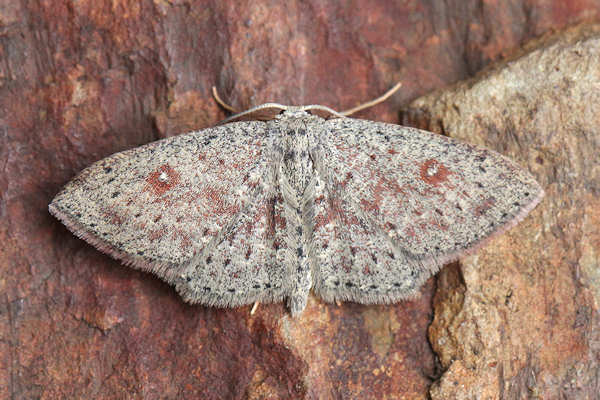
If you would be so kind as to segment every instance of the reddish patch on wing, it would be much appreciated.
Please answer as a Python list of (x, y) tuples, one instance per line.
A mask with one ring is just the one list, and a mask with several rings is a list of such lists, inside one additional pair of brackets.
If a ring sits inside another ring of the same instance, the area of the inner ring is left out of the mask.
[(180, 229), (177, 229), (173, 231), (172, 236), (173, 240), (179, 242), (179, 248), (184, 251), (192, 247), (192, 241), (189, 234), (185, 231)]
[(115, 209), (111, 207), (112, 208), (106, 208), (102, 209), (102, 212), (104, 217), (110, 224), (119, 226), (124, 224), (126, 220), (126, 217), (118, 213)]
[(494, 197), (490, 197), (483, 202), (474, 209), (474, 215), (478, 217), (484, 214), (494, 206), (496, 202), (496, 200)]
[(317, 231), (332, 221), (336, 221), (342, 226), (347, 227), (360, 224), (360, 222), (356, 215), (347, 213), (344, 209), (341, 199), (330, 199), (332, 198), (326, 200), (324, 207), (323, 213), (318, 214), (314, 218), (315, 223), (314, 227), (314, 231)]
[(329, 219), (330, 221), (336, 219), (340, 221), (344, 227), (359, 226), (360, 222), (357, 216), (353, 213), (347, 212), (344, 208), (342, 202), (338, 199), (330, 199)]
[(369, 201), (366, 199), (361, 199), (360, 202), (361, 207), (363, 210), (372, 212), (378, 214), (380, 209), (378, 199), (374, 199), (373, 201)]
[(152, 230), (148, 235), (148, 239), (152, 242), (162, 238), (163, 237), (169, 233), (165, 227), (161, 227), (160, 229)]
[(414, 239), (418, 241), (420, 241), (420, 239), (417, 235), (415, 231), (414, 227), (410, 226), (405, 229), (405, 236), (410, 237), (408, 238)]
[[(314, 231), (317, 231), (329, 222), (327, 216), (322, 214), (323, 213), (318, 213), (320, 214), (315, 215), (314, 220), (315, 220), (314, 227)], [(325, 196), (321, 195), (315, 199), (315, 206), (319, 206), (326, 201)]]
[(340, 264), (345, 273), (350, 273), (352, 270), (352, 262), (347, 257), (343, 256), (342, 255), (340, 262)]
[(341, 187), (345, 188), (349, 182), (353, 179), (353, 175), (351, 172), (347, 172), (343, 181), (340, 181), (339, 184)]
[(274, 236), (276, 232), (285, 229), (286, 225), (286, 219), (279, 214), (276, 207), (277, 201), (276, 197), (271, 199), (272, 200), (267, 201), (260, 207), (257, 210), (253, 215), (251, 220), (246, 223), (245, 228), (245, 232), (247, 236), (251, 235), (255, 230), (256, 226), (264, 219), (263, 223), (266, 224), (266, 228), (261, 236), (268, 239)]
[(286, 227), (286, 219), (280, 215), (274, 215), (274, 221), (275, 225), (278, 229), (279, 230), (284, 230)]
[(325, 216), (321, 214), (315, 216), (314, 230), (316, 231), (320, 229), (328, 223), (329, 223), (329, 219)]
[(393, 180), (377, 174), (372, 174), (372, 182), (370, 185), (372, 194), (372, 198), (368, 199), (361, 199), (360, 202), (361, 207), (364, 211), (379, 214), (381, 209), (382, 205), (386, 199), (393, 199), (399, 203), (402, 195), (404, 195), (405, 191), (397, 182)]
[(150, 190), (157, 196), (162, 196), (166, 192), (174, 187), (180, 183), (180, 174), (167, 164), (164, 164), (155, 171), (150, 174), (146, 180), (148, 184), (144, 190)]
[(282, 216), (278, 207), (277, 206), (278, 203), (283, 202), (279, 195), (277, 198), (273, 198), (266, 203), (261, 212), (265, 215), (267, 228), (263, 235), (266, 238), (274, 237), (277, 231), (281, 231), (285, 229), (287, 223), (286, 218)]
[(209, 215), (236, 215), (240, 210), (239, 205), (235, 204), (231, 204), (226, 201), (226, 196), (227, 192), (223, 188), (215, 187), (207, 187), (200, 193), (201, 197), (207, 199), (210, 206), (210, 211)]
[(434, 159), (429, 159), (420, 165), (420, 176), (423, 181), (429, 184), (436, 186), (446, 181), (451, 173), (445, 166)]

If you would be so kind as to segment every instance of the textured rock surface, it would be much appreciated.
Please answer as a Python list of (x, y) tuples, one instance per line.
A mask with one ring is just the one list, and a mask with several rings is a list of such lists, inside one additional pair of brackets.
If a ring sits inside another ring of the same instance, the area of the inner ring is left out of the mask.
[(530, 45), (530, 52), (505, 63), (475, 80), (459, 84), (451, 90), (432, 94), (412, 103), (405, 118), (471, 143), (477, 143), (505, 154), (536, 175), (546, 191), (546, 197), (536, 210), (516, 228), (455, 266), (446, 268), (438, 277), (438, 290), (434, 298), (434, 320), (429, 329), (430, 341), (446, 372), (432, 388), (432, 399), (509, 398), (597, 398), (600, 372), (598, 362), (600, 347), (599, 312), (600, 182), (600, 25), (579, 27), (557, 37), (551, 37)]
[[(147, 274), (125, 268), (74, 237), (47, 213), (47, 204), (63, 184), (90, 163), (112, 153), (160, 138), (212, 125), (224, 116), (210, 96), (210, 86), (218, 85), (224, 98), (238, 108), (273, 100), (285, 103), (322, 103), (341, 110), (371, 98), (401, 79), (405, 83), (401, 95), (358, 116), (396, 123), (396, 109), (410, 99), (470, 75), (528, 39), (552, 29), (600, 14), (596, 0), (408, 2), (371, 1), (368, 8), (323, 1), (253, 2), (126, 0), (114, 1), (0, 0), (0, 329), (0, 398), (365, 398), (424, 397), (437, 373), (434, 355), (425, 335), (433, 313), (430, 306), (433, 281), (424, 287), (421, 299), (393, 306), (324, 305), (311, 297), (304, 318), (292, 320), (281, 305), (263, 305), (253, 317), (248, 309), (218, 310), (184, 305), (172, 288)], [(530, 328), (541, 338), (537, 346), (509, 347), (494, 373), (533, 388), (560, 388), (569, 376), (569, 385), (583, 385), (588, 372), (580, 369), (593, 355), (588, 345), (594, 338), (595, 306), (587, 300), (598, 294), (581, 282), (597, 282), (597, 223), (590, 208), (597, 193), (597, 180), (581, 184), (590, 201), (584, 204), (573, 177), (598, 174), (577, 155), (590, 151), (593, 131), (581, 131), (569, 140), (581, 147), (567, 147), (560, 135), (524, 162), (527, 142), (501, 150), (506, 137), (488, 129), (489, 137), (477, 139), (532, 167), (552, 194), (564, 189), (573, 197), (553, 197), (553, 208), (544, 208), (485, 253), (479, 253), (479, 265), (504, 277), (515, 275), (538, 292), (532, 299), (547, 307), (540, 321), (530, 320), (499, 336), (515, 342)], [(461, 356), (457, 346), (434, 345), (445, 368), (451, 358), (464, 360), (462, 367), (451, 365), (449, 373), (468, 374), (468, 382), (480, 383), (484, 377), (476, 356)], [(553, 249), (547, 263), (524, 263), (516, 250), (534, 240), (533, 232), (542, 238), (538, 251)], [(506, 301), (526, 310), (518, 286), (506, 283)], [(552, 364), (556, 351), (565, 349), (573, 360), (553, 363), (553, 371), (533, 368)], [(492, 273), (471, 272), (464, 281), (487, 282)], [(455, 292), (445, 288), (435, 304), (460, 296), (461, 284)], [(455, 266), (444, 274), (442, 280), (463, 279)], [(560, 311), (569, 305), (577, 315), (573, 321)], [(555, 295), (570, 290), (577, 295), (557, 301)], [(570, 264), (568, 280), (559, 267)], [(540, 214), (549, 220), (540, 230)], [(481, 308), (493, 316), (499, 308)], [(559, 168), (558, 162), (568, 162), (571, 169)], [(553, 236), (563, 247), (546, 242)], [(526, 275), (520, 275), (524, 264), (530, 266)], [(564, 149), (574, 149), (568, 161)], [(537, 154), (544, 164), (535, 164)]]

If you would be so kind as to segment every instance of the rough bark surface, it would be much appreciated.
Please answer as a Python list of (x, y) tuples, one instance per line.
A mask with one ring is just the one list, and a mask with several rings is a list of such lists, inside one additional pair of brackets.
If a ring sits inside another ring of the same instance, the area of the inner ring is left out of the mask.
[[(271, 2), (108, 0), (0, 0), (0, 341), (0, 398), (425, 398), (439, 371), (425, 332), (432, 319), (433, 279), (423, 289), (421, 299), (392, 306), (325, 305), (312, 297), (303, 318), (292, 319), (282, 305), (262, 305), (253, 317), (247, 308), (224, 310), (185, 305), (171, 288), (150, 275), (126, 268), (76, 238), (47, 213), (47, 204), (59, 189), (81, 169), (104, 156), (167, 136), (212, 125), (225, 117), (209, 93), (215, 84), (225, 99), (239, 109), (269, 101), (294, 104), (320, 103), (342, 110), (374, 97), (398, 81), (404, 81), (403, 91), (387, 102), (357, 116), (396, 123), (399, 106), (423, 94), (469, 76), (531, 38), (575, 22), (600, 16), (600, 4), (595, 0), (450, 1), (365, 2), (301, 1)], [(563, 390), (565, 382), (574, 385), (596, 384), (585, 368), (593, 360), (598, 289), (587, 283), (598, 282), (598, 168), (585, 159), (599, 138), (591, 125), (576, 125), (572, 134), (554, 112), (547, 117), (557, 119), (556, 132), (503, 129), (508, 117), (493, 114), (496, 128), (483, 130), (473, 141), (491, 146), (529, 166), (548, 189), (548, 203), (520, 226), (460, 267), (450, 268), (442, 275), (433, 332), (447, 304), (454, 304), (455, 313), (472, 313), (457, 302), (479, 304), (491, 326), (510, 330), (494, 332), (498, 346), (497, 366), (483, 372), (481, 359), (492, 360), (485, 348), (488, 339), (476, 336), (467, 356), (451, 340), (472, 340), (448, 333), (446, 347), (431, 333), (443, 367), (450, 368), (438, 386), (442, 390), (453, 372), (460, 385), (481, 384), (488, 374), (496, 376), (495, 393), (511, 394), (526, 387)], [(476, 302), (469, 293), (472, 286), (486, 284), (495, 276), (505, 279), (505, 306)], [(575, 83), (564, 83), (551, 101), (562, 102)], [(521, 337), (533, 332), (541, 339), (533, 345)], [(509, 314), (510, 307), (518, 307), (521, 324)], [(457, 291), (443, 282), (455, 279)], [(532, 106), (523, 100), (519, 113)], [(546, 258), (532, 258), (546, 251), (552, 253)], [(476, 328), (480, 320), (470, 317), (469, 323)], [(469, 268), (474, 259), (483, 270)], [(523, 283), (508, 282), (510, 275)], [(535, 293), (524, 292), (527, 284)]]
[(494, 149), (508, 156), (536, 175), (546, 192), (546, 197), (525, 221), (472, 256), (464, 258), (459, 266), (448, 267), (439, 275), (437, 292), (434, 297), (434, 319), (429, 329), (431, 344), (446, 372), (432, 387), (432, 399), (511, 398), (541, 398), (596, 399), (600, 388), (600, 331), (599, 327), (600, 274), (600, 160), (600, 25), (578, 27), (528, 45), (525, 53), (443, 93), (434, 93), (412, 103), (405, 114), (406, 120), (466, 141)]

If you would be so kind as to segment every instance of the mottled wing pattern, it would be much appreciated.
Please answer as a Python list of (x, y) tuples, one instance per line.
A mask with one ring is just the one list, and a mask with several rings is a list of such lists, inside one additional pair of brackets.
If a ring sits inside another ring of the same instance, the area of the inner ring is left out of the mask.
[(315, 206), (314, 253), (316, 257), (316, 274), (314, 290), (327, 301), (340, 299), (368, 303), (391, 302), (416, 295), (420, 285), (443, 264), (452, 261), (469, 249), (524, 217), (541, 199), (543, 191), (531, 176), (501, 155), (428, 132), (401, 126), (347, 118), (340, 118), (325, 122), (318, 172), (325, 184), (324, 194), (317, 195)]
[[(255, 289), (265, 292), (262, 297), (276, 297), (275, 288), (282, 286), (281, 267), (272, 255), (273, 242), (265, 241), (254, 247), (247, 245), (258, 237), (265, 237), (275, 226), (273, 203), (276, 199), (271, 188), (272, 180), (265, 179), (272, 164), (272, 138), (266, 134), (265, 124), (261, 122), (237, 122), (154, 142), (138, 148), (118, 153), (91, 165), (61, 191), (49, 206), (51, 212), (60, 219), (75, 233), (100, 249), (133, 266), (151, 271), (170, 283), (177, 283), (179, 289), (188, 300), (209, 304), (232, 305), (220, 295), (232, 287), (223, 287), (224, 275), (244, 274), (244, 279), (252, 283), (252, 274), (269, 275), (272, 286)], [(192, 266), (205, 269), (201, 282), (192, 287), (181, 278)], [(239, 267), (250, 262), (254, 270), (241, 272)], [(247, 263), (238, 264), (234, 257), (242, 257)], [(212, 255), (214, 263), (205, 262)], [(208, 294), (204, 288), (210, 288), (214, 291)]]
[(340, 186), (331, 181), (316, 186), (324, 190), (316, 195), (314, 206), (314, 216), (313, 241), (310, 258), (314, 261), (314, 277), (313, 290), (326, 301), (349, 300), (365, 303), (373, 303), (382, 302), (391, 292), (404, 293), (399, 298), (407, 298), (419, 288), (415, 279), (416, 270), (408, 268), (398, 268), (398, 262), (403, 256), (391, 239), (359, 209), (352, 197)]
[(286, 266), (293, 264), (285, 258), (289, 252), (285, 235), (284, 205), (275, 178), (276, 162), (269, 166), (256, 186), (254, 196), (231, 225), (222, 230), (189, 264), (176, 286), (185, 301), (213, 306), (238, 306), (255, 302), (273, 302), (282, 300), (290, 293), (291, 273)]

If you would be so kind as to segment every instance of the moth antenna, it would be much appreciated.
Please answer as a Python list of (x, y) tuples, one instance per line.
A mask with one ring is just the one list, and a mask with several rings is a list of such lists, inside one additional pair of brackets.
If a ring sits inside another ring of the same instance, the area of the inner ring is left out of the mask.
[(215, 100), (219, 105), (228, 111), (234, 113), (239, 113), (239, 111), (234, 108), (223, 101), (220, 97), (215, 86), (213, 86), (212, 89), (212, 93)]
[(250, 315), (254, 315), (258, 307), (259, 303), (260, 302), (255, 302), (250, 312)]
[(398, 82), (397, 84), (381, 96), (368, 102), (362, 104), (348, 110), (340, 112), (340, 114), (344, 116), (348, 116), (362, 110), (376, 105), (386, 100), (392, 95), (402, 86), (402, 82)]

